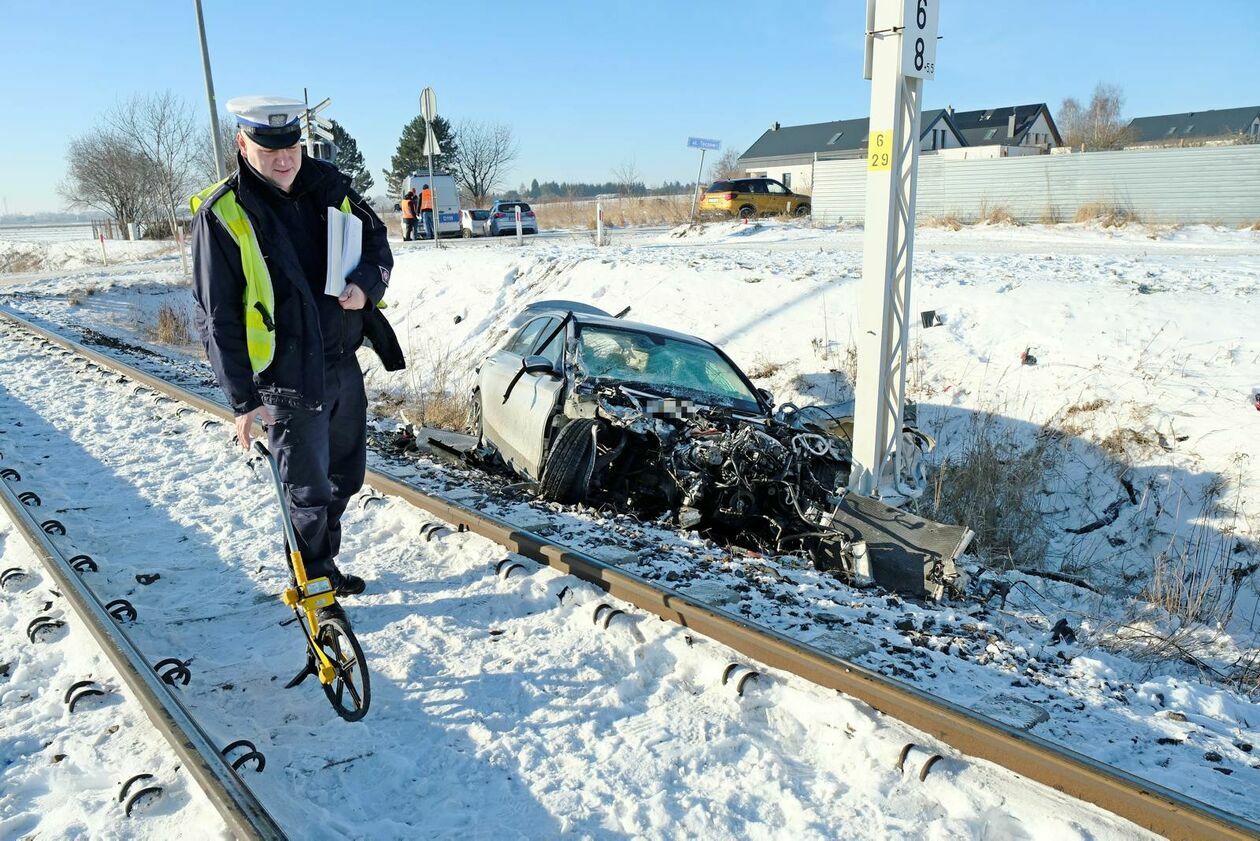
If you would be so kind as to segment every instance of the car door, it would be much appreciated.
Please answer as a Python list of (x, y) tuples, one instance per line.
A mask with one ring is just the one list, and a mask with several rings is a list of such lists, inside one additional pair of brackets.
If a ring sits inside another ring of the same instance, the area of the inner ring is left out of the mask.
[[(528, 324), (518, 337), (483, 366), (482, 387), (483, 425), (487, 436), (498, 448), (501, 456), (518, 472), (534, 479), (540, 478), (543, 461), (546, 429), (563, 390), (563, 378), (549, 373), (524, 373), (517, 378), (523, 359), (533, 354), (541, 343), (551, 335), (560, 322), (559, 317), (540, 317)], [(510, 386), (511, 390), (505, 402), (504, 397)]]
[(480, 393), (482, 432), (486, 440), (499, 450), (505, 460), (511, 462), (509, 436), (506, 431), (509, 421), (502, 397), (512, 380), (520, 369), (523, 358), (537, 340), (549, 317), (543, 316), (526, 323), (502, 348), (491, 355), (482, 363), (478, 376), (478, 388)]
[(756, 208), (759, 215), (771, 213), (775, 212), (774, 201), (768, 193), (766, 180), (762, 179), (754, 179), (749, 181), (749, 186), (753, 199), (752, 203)]
[(790, 191), (782, 184), (775, 180), (767, 180), (762, 182), (766, 188), (767, 192), (766, 202), (767, 206), (766, 212), (780, 214), (788, 212), (788, 203), (793, 197)]

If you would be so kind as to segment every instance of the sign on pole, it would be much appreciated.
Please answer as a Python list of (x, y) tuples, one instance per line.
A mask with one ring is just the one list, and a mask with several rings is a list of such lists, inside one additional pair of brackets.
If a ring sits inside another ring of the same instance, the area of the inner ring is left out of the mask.
[(423, 154), (427, 156), (441, 156), (442, 150), (431, 128), (431, 124), (426, 126), (426, 132), (423, 150)]
[(938, 20), (939, 0), (904, 0), (903, 21), (904, 28), (901, 47), (901, 71), (903, 76), (934, 80), (934, 75)]
[(694, 225), (698, 197), (701, 187), (701, 180), (703, 176), (703, 164), (706, 151), (719, 151), (721, 144), (719, 140), (694, 137), (688, 137), (687, 147), (694, 148), (701, 150), (699, 169), (695, 188), (693, 192), (693, 197), (690, 220)]
[(422, 90), (420, 97), (420, 105), (421, 113), (427, 123), (431, 123), (437, 115), (436, 96), (432, 88), (427, 87)]

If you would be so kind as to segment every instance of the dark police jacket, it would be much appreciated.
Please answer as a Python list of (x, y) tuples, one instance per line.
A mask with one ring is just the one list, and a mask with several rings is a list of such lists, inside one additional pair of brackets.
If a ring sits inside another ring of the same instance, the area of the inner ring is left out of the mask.
[[(324, 368), (355, 352), (366, 337), (388, 371), (405, 367), (402, 351), (387, 318), (376, 308), (385, 293), (393, 261), (384, 224), (350, 186), (350, 179), (330, 164), (304, 156), (296, 179), (288, 195), (269, 184), (238, 156), (239, 171), (198, 208), (192, 227), (193, 281), (197, 327), (210, 362), (234, 412), (241, 415), (263, 404), (318, 411), (324, 399)], [(249, 219), (265, 259), (275, 298), (275, 351), (270, 365), (256, 374), (252, 371), (247, 348), (243, 313), (245, 281), (239, 247), (211, 209), (215, 199), (230, 189)], [(343, 310), (335, 297), (325, 294), (327, 208), (340, 206), (348, 197), (353, 213), (364, 223), (360, 265), (345, 279), (363, 289), (369, 302), (362, 310)]]

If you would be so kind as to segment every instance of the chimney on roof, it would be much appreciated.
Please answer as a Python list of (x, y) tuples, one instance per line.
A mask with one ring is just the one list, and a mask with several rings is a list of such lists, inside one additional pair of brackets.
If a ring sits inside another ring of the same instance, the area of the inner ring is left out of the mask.
[(1008, 137), (1014, 138), (1015, 133), (1016, 117), (1013, 111), (1008, 120)]
[(780, 128), (780, 124), (777, 120), (770, 125), (770, 131), (778, 131)]
[(954, 109), (951, 103), (950, 105), (947, 105), (946, 111), (948, 115), (952, 117), (954, 113)]

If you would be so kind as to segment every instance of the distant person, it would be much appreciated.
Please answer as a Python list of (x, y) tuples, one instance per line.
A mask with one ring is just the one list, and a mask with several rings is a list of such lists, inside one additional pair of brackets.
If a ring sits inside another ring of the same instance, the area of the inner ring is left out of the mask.
[(420, 206), (425, 238), (436, 238), (436, 232), (433, 226), (433, 199), (432, 192), (428, 184), (423, 184), (420, 196)]
[(416, 238), (418, 202), (415, 189), (410, 187), (401, 199), (400, 206), (402, 216), (404, 241), (410, 241)]
[[(364, 593), (364, 579), (340, 570), (336, 563), (342, 537), (341, 516), (366, 476), (366, 394), (356, 352), (366, 336), (388, 371), (404, 366), (397, 338), (377, 306), (386, 292), (393, 261), (384, 224), (351, 186), (351, 179), (329, 163), (307, 157), (299, 141), (304, 101), (268, 95), (233, 98), (226, 107), (237, 119), (238, 172), (192, 197), (193, 288), (198, 329), (211, 366), (234, 414), (237, 441), (249, 451), (255, 417), (262, 419), (288, 495), (288, 508), (309, 578), (327, 577), (338, 597)], [(339, 297), (326, 294), (327, 214), (330, 206), (355, 215), (362, 223), (361, 257)], [(320, 618), (345, 618), (339, 603), (320, 609)]]

